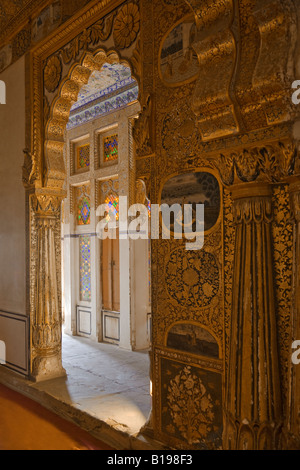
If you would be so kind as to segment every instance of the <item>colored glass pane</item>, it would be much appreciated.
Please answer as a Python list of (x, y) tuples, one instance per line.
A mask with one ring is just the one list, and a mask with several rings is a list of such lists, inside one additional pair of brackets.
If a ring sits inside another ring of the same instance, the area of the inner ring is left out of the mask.
[(108, 213), (106, 219), (108, 221), (115, 217), (115, 220), (119, 221), (119, 197), (115, 195), (111, 194), (105, 200), (105, 204), (107, 204), (107, 211)]
[(151, 205), (150, 200), (147, 199), (147, 203), (148, 213), (149, 217), (151, 217)]
[(115, 134), (104, 139), (104, 162), (111, 161), (118, 159), (118, 136)]
[(80, 254), (80, 301), (91, 301), (91, 240), (89, 236), (79, 236)]
[(79, 200), (78, 209), (78, 215), (77, 213), (78, 221), (78, 225), (89, 225), (90, 223), (90, 201), (89, 197), (85, 196), (84, 196)]
[(79, 169), (86, 168), (90, 166), (90, 145), (89, 144), (82, 146), (78, 147), (77, 152), (77, 169)]

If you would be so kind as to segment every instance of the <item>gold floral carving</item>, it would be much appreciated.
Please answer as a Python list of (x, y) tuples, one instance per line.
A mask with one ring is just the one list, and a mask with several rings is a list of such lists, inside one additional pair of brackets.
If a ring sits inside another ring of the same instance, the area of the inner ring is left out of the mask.
[(215, 258), (213, 254), (205, 252), (204, 250), (199, 251), (193, 251), (186, 253), (184, 257), (180, 249), (172, 252), (166, 264), (166, 284), (170, 298), (175, 300), (180, 305), (184, 307), (198, 306), (199, 308), (208, 307), (217, 294), (219, 289), (219, 269)]
[(28, 149), (24, 149), (23, 151), (24, 155), (24, 162), (22, 170), (23, 172), (23, 183), (25, 187), (29, 187), (33, 185), (38, 176), (35, 158), (33, 157)]
[(287, 141), (280, 141), (272, 143), (259, 147), (253, 147), (245, 148), (238, 152), (222, 153), (216, 165), (218, 167), (222, 180), (225, 185), (229, 186), (238, 181), (248, 182), (255, 181), (260, 181), (277, 182), (293, 174), (296, 162), (299, 157), (293, 142), (291, 140)]
[(275, 185), (273, 192), (273, 203), (274, 221), (272, 226), (273, 244), (274, 272), (275, 289), (277, 308), (277, 319), (279, 342), (279, 359), (284, 416), (289, 415), (289, 380), (291, 344), (291, 330), (292, 320), (291, 316), (293, 297), (293, 283), (292, 279), (293, 273), (293, 225), (291, 222), (291, 210), (289, 202), (288, 185)]
[(63, 60), (65, 64), (69, 64), (73, 60), (77, 58), (81, 50), (85, 50), (92, 46), (94, 46), (100, 41), (104, 42), (108, 39), (111, 33), (114, 19), (116, 15), (116, 12), (114, 12), (107, 17), (100, 20), (88, 28), (84, 29), (84, 31), (73, 40), (65, 47), (60, 50)]
[(169, 383), (167, 399), (174, 425), (178, 428), (183, 437), (189, 444), (193, 444), (205, 439), (213, 427), (214, 416), (212, 400), (200, 378), (193, 374), (190, 366), (186, 366)]
[(52, 216), (53, 217), (58, 217), (60, 213), (60, 209), (62, 200), (65, 195), (63, 193), (59, 195), (57, 194), (45, 194), (42, 192), (34, 194), (31, 199), (32, 203), (32, 207), (36, 215), (44, 217)]
[(56, 55), (49, 58), (45, 67), (44, 72), (44, 83), (46, 88), (50, 93), (54, 92), (57, 88), (60, 82), (62, 73), (62, 66), (60, 58)]
[(114, 27), (114, 31), (113, 36), (114, 36), (115, 46), (122, 49), (127, 48), (134, 42), (138, 34), (140, 27), (140, 15), (138, 6), (134, 3), (128, 3), (122, 7), (117, 16)]
[(14, 61), (16, 60), (20, 57), (27, 51), (30, 46), (31, 40), (31, 30), (27, 27), (18, 33), (14, 39), (12, 44), (13, 56), (12, 60)]
[(229, 350), (230, 326), (232, 307), (232, 294), (233, 272), (234, 257), (235, 235), (235, 231), (233, 211), (233, 203), (230, 191), (225, 189), (224, 192), (223, 202), (224, 213), (223, 220), (224, 242), (224, 317), (225, 339), (225, 355), (226, 363), (228, 366)]

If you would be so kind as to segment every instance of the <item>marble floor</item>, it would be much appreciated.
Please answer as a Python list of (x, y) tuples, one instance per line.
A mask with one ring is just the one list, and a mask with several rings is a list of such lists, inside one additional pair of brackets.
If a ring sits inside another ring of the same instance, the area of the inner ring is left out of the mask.
[(116, 346), (108, 344), (90, 342), (88, 339), (63, 335), (63, 365), (67, 373), (67, 378), (60, 378), (32, 385), (32, 387), (88, 415), (100, 420), (116, 430), (122, 431), (131, 436), (136, 436), (148, 418), (151, 408), (150, 386), (149, 381), (149, 359), (148, 352), (134, 352), (120, 349)]

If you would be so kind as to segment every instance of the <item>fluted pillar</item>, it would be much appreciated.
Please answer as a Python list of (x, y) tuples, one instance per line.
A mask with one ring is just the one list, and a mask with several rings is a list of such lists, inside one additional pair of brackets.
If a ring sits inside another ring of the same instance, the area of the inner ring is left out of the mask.
[(62, 319), (60, 296), (60, 253), (58, 244), (60, 240), (59, 232), (60, 228), (60, 211), (61, 197), (49, 194), (34, 194), (31, 198), (32, 215), (33, 213), (31, 240), (31, 276), (30, 299), (31, 323), (31, 377), (37, 381), (44, 380), (65, 375), (65, 371), (62, 366), (61, 349)]
[(271, 224), (272, 220), (272, 187), (266, 183), (245, 183), (233, 186), (232, 192), (234, 203), (234, 216), (236, 236), (235, 246), (234, 273), (232, 292), (232, 308), (229, 367), (227, 375), (227, 383), (225, 413), (224, 447), (228, 449), (248, 450), (265, 449), (276, 449), (278, 445), (278, 438), (282, 423), (281, 395), (277, 346), (275, 299), (273, 276)]

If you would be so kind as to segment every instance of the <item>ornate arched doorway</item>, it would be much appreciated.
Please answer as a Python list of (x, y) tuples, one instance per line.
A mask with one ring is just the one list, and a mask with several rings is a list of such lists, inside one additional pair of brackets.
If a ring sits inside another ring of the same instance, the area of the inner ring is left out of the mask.
[[(138, 6), (133, 3), (126, 4), (116, 9), (122, 2), (114, 2), (110, 9), (105, 2), (98, 2), (96, 6), (88, 8), (77, 18), (77, 23), (72, 23), (32, 51), (31, 60), (31, 76), (34, 92), (31, 100), (32, 118), (31, 134), (28, 138), (28, 146), (25, 152), (24, 181), (28, 198), (28, 300), (27, 304), (31, 322), (30, 335), (30, 361), (31, 377), (38, 381), (65, 374), (61, 362), (61, 333), (62, 325), (61, 302), (61, 228), (60, 224), (61, 204), (66, 195), (66, 172), (64, 160), (65, 133), (71, 108), (76, 101), (81, 88), (88, 83), (90, 77), (93, 72), (100, 72), (104, 64), (125, 64), (130, 67), (134, 78), (140, 83), (139, 42), (139, 33), (140, 19)], [(123, 191), (130, 193), (134, 199), (135, 177), (134, 152), (122, 165)], [(129, 16), (131, 20), (129, 30), (125, 34), (123, 26)], [(143, 92), (140, 88), (139, 102), (143, 103)]]

